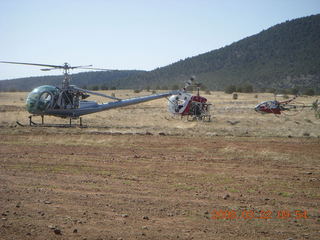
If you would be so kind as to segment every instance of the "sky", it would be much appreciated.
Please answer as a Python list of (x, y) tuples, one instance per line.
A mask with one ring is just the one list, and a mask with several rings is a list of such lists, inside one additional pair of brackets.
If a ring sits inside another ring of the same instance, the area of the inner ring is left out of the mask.
[[(297, 18), (320, 13), (320, 0), (173, 0), (6, 0), (0, 0), (0, 61), (12, 61), (61, 65), (66, 62), (73, 66), (93, 64), (93, 67), (111, 69), (126, 70), (130, 69), (143, 70), (150, 70), (170, 64), (185, 58), (194, 56), (229, 45), (244, 38), (258, 33), (276, 24)], [(34, 76), (55, 75), (61, 74), (61, 70), (42, 72), (39, 67), (4, 64), (0, 63), (0, 80)]]

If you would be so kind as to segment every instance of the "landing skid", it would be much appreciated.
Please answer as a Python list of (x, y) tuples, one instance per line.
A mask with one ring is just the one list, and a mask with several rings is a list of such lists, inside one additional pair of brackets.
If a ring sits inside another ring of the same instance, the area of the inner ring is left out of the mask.
[[(186, 115), (187, 121), (200, 121), (207, 122), (211, 122), (211, 115), (194, 115), (188, 114), (190, 115)], [(181, 118), (183, 117), (182, 115)]]
[(35, 115), (31, 115), (27, 118), (29, 118), (29, 125), (27, 125), (23, 124), (18, 121), (15, 122), (20, 126), (27, 127), (25, 126), (38, 127), (59, 127), (64, 128), (75, 127), (79, 127), (84, 128), (88, 126), (84, 125), (83, 125), (81, 116), (80, 118), (79, 116), (79, 124), (73, 124), (71, 120), (76, 118), (69, 118), (69, 124), (48, 124), (44, 123), (44, 117), (45, 116), (41, 115), (41, 123), (37, 123), (32, 120), (32, 117)]
[(194, 115), (187, 115), (187, 120), (190, 121), (198, 121), (207, 122), (211, 122), (211, 115), (202, 115), (198, 116)]

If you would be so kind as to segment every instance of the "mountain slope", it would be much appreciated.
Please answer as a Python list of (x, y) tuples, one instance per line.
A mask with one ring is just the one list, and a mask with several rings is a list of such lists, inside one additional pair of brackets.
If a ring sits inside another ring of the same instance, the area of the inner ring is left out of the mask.
[[(129, 76), (143, 73), (145, 71), (131, 70), (115, 70), (117, 71), (105, 72), (107, 71), (89, 72), (85, 72), (76, 74), (72, 74), (71, 84), (76, 85), (80, 87), (87, 87), (99, 85), (100, 86), (104, 85), (109, 88), (114, 87), (119, 88), (119, 79), (129, 78)], [(37, 77), (21, 78), (17, 79), (0, 81), (0, 91), (7, 91), (14, 90), (25, 91), (29, 91), (38, 86), (43, 85), (48, 85), (61, 86), (63, 75), (51, 76)]]
[[(320, 14), (289, 21), (276, 25), (255, 35), (246, 38), (225, 47), (189, 58), (149, 72), (142, 71), (93, 72), (74, 74), (72, 83), (81, 86), (103, 85), (125, 89), (151, 88), (162, 87), (183, 86), (183, 82), (193, 75), (211, 90), (223, 90), (227, 86), (249, 84), (253, 86), (255, 90), (260, 90), (273, 88), (278, 89), (298, 88), (302, 89), (311, 88), (320, 93)], [(60, 85), (62, 76), (49, 77), (29, 78), (6, 81), (0, 81), (0, 90), (7, 90), (13, 88), (20, 90), (29, 90), (34, 87), (45, 84)]]
[(246, 38), (223, 48), (180, 61), (162, 68), (130, 77), (127, 84), (132, 87), (139, 87), (163, 85), (171, 86), (174, 84), (180, 84), (192, 75), (196, 75), (198, 80), (202, 82), (211, 89), (220, 90), (224, 89), (228, 85), (233, 84), (240, 85), (246, 83), (252, 84), (256, 89), (271, 88), (290, 88), (294, 86), (304, 88), (310, 87), (315, 88), (319, 91), (320, 79), (320, 14), (297, 19), (276, 25), (255, 35)]

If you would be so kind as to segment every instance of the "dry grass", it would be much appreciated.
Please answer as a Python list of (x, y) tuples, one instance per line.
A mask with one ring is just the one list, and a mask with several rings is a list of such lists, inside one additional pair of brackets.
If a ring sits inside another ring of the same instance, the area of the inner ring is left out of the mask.
[[(213, 105), (211, 111), (213, 117), (212, 122), (207, 123), (199, 122), (189, 122), (178, 117), (174, 118), (167, 112), (167, 99), (162, 99), (117, 109), (115, 109), (86, 116), (83, 117), (84, 123), (91, 127), (86, 131), (102, 131), (128, 133), (143, 133), (147, 132), (154, 133), (164, 132), (168, 134), (192, 136), (192, 135), (223, 136), (269, 136), (316, 137), (320, 136), (320, 119), (315, 118), (313, 111), (306, 109), (293, 116), (286, 115), (276, 116), (272, 114), (262, 115), (253, 111), (253, 107), (260, 102), (274, 99), (273, 94), (258, 94), (258, 98), (253, 97), (257, 94), (240, 94), (237, 100), (232, 100), (232, 95), (219, 92), (214, 92), (210, 95), (204, 95)], [(23, 109), (24, 103), (27, 93), (0, 93), (1, 108), (8, 109), (1, 112), (0, 125), (5, 126), (14, 126), (17, 120), (27, 124), (29, 114)], [(124, 91), (104, 91), (107, 94), (115, 93), (117, 97), (124, 98), (128, 98), (151, 94), (148, 92), (135, 93), (131, 90)], [(46, 117), (46, 123), (66, 123), (69, 121), (53, 117)], [(303, 102), (310, 105), (317, 97), (299, 97), (299, 102)], [(107, 99), (99, 97), (91, 98), (101, 103)], [(19, 109), (9, 109), (13, 106), (19, 107)], [(229, 122), (240, 122), (233, 125)]]

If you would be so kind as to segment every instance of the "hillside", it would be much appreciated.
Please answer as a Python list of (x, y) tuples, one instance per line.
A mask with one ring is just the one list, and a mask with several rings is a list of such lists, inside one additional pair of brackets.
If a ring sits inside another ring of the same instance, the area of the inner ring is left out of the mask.
[[(276, 25), (255, 35), (246, 38), (225, 47), (192, 57), (177, 62), (148, 72), (144, 71), (122, 71), (110, 73), (108, 72), (97, 72), (74, 74), (72, 83), (80, 86), (103, 85), (125, 89), (152, 88), (171, 88), (175, 85), (182, 86), (184, 81), (192, 75), (196, 76), (197, 80), (201, 82), (211, 90), (223, 90), (230, 85), (235, 85), (240, 86), (246, 84), (251, 84), (255, 90), (299, 88), (301, 90), (311, 88), (320, 93), (320, 14), (289, 21)], [(4, 82), (0, 81), (0, 90), (13, 88), (22, 89), (29, 89), (35, 85), (36, 79), (38, 85), (43, 84), (59, 84), (61, 77), (48, 77), (43, 79), (39, 78), (18, 79)]]
[(211, 89), (220, 90), (231, 84), (239, 85), (249, 83), (253, 85), (256, 90), (260, 90), (270, 88), (281, 89), (297, 87), (300, 88), (315, 88), (319, 93), (320, 87), (320, 14), (297, 19), (276, 25), (255, 35), (251, 36), (225, 47), (213, 51), (180, 61), (162, 68), (130, 77), (130, 87), (144, 87), (148, 85), (152, 87), (165, 85), (170, 87), (174, 84), (180, 84), (191, 75), (196, 75), (198, 80), (202, 82)]
[[(108, 88), (114, 87), (119, 88), (119, 79), (129, 78), (129, 76), (143, 73), (143, 71), (131, 70), (119, 70), (108, 72), (104, 71), (90, 72), (85, 72), (76, 74), (72, 74), (71, 84), (87, 88), (87, 87), (92, 88), (96, 86)], [(38, 86), (43, 85), (49, 85), (60, 86), (62, 82), (63, 78), (62, 72), (61, 75), (53, 76), (36, 77), (22, 78), (17, 79), (0, 81), (0, 91), (8, 91), (12, 90), (23, 91), (29, 91)]]

